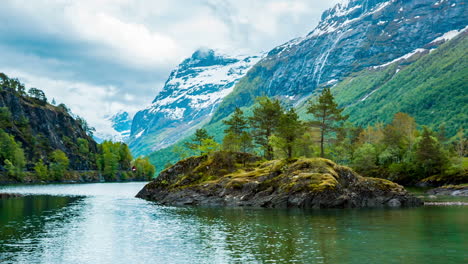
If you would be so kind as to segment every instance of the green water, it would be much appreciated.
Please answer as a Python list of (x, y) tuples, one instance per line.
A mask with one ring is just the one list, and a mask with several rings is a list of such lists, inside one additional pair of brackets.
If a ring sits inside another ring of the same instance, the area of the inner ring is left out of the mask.
[(236, 209), (181, 207), (165, 207), (133, 197), (144, 183), (117, 183), (113, 184), (54, 185), (18, 187), (12, 186), (0, 190), (34, 195), (0, 201), (0, 263), (74, 263), (232, 263), (436, 263), (468, 263), (468, 206), (430, 206), (408, 209), (340, 210), (298, 210)]

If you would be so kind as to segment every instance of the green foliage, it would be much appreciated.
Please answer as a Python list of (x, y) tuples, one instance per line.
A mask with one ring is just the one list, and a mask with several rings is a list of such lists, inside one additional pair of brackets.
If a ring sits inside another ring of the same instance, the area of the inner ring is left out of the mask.
[(321, 94), (318, 99), (318, 102), (310, 101), (308, 108), (308, 113), (314, 115), (314, 120), (310, 122), (311, 125), (320, 129), (320, 144), (321, 152), (320, 156), (323, 157), (325, 156), (324, 147), (325, 142), (330, 133), (337, 132), (342, 128), (341, 123), (349, 118), (346, 116), (342, 115), (343, 109), (338, 108), (338, 106), (334, 99), (329, 88), (324, 88)]
[(11, 113), (7, 107), (0, 107), (0, 128), (8, 128), (12, 126), (13, 124), (12, 117)]
[(433, 136), (430, 130), (424, 126), (422, 135), (420, 140), (416, 147), (416, 152), (415, 150), (416, 158), (416, 163), (420, 168), (422, 175), (427, 177), (433, 175), (438, 174), (442, 172), (444, 168), (448, 164), (448, 160), (446, 155), (443, 150), (437, 138)]
[(70, 115), (71, 111), (64, 103), (60, 103), (57, 107), (63, 111), (63, 112), (68, 113), (69, 113)]
[(270, 143), (269, 140), (278, 127), (283, 110), (279, 100), (272, 100), (267, 97), (258, 97), (256, 107), (255, 105), (253, 109), (253, 115), (249, 117), (249, 121), (252, 132), (252, 136), (256, 144), (257, 144), (263, 149), (264, 157), (267, 159), (273, 159), (273, 148)]
[(185, 145), (186, 148), (200, 155), (206, 154), (206, 152), (213, 143), (214, 142), (213, 137), (209, 135), (205, 129), (197, 129), (191, 140), (191, 142), (186, 142)]
[(223, 120), (223, 122), (228, 128), (224, 130), (225, 136), (223, 140), (223, 150), (233, 152), (251, 152), (253, 148), (252, 137), (247, 131), (249, 127), (248, 122), (244, 115), (243, 111), (237, 107), (234, 113), (228, 120)]
[(458, 157), (462, 158), (468, 156), (468, 141), (467, 139), (463, 128), (460, 128), (455, 136), (453, 141), (454, 149)]
[(446, 136), (450, 137), (456, 134), (458, 127), (468, 124), (468, 115), (467, 95), (468, 85), (466, 71), (468, 67), (468, 38), (461, 36), (448, 42), (409, 65), (401, 65), (395, 64), (377, 69), (368, 69), (354, 74), (338, 84), (333, 88), (333, 92), (339, 105), (346, 106), (345, 113), (350, 115), (350, 121), (358, 125), (368, 125), (380, 122), (388, 123), (396, 112), (403, 112), (413, 116), (419, 124), (427, 125), (434, 129), (438, 128), (441, 124), (445, 124)]
[[(25, 86), (17, 79), (11, 78), (0, 72), (0, 102), (6, 103), (6, 107), (0, 107), (0, 135), (2, 147), (0, 149), (0, 173), (7, 170), (5, 160), (8, 160), (9, 175), (15, 174), (20, 176), (24, 173), (28, 173), (28, 180), (35, 180), (35, 176), (42, 177), (33, 172), (35, 166), (40, 161), (45, 164), (50, 164), (50, 171), (56, 172), (49, 180), (61, 180), (68, 169), (92, 170), (96, 169), (95, 156), (96, 148), (93, 140), (83, 134), (82, 129), (92, 130), (82, 118), (75, 118), (77, 122), (73, 122), (74, 117), (70, 113), (69, 109), (64, 105), (57, 108), (48, 104), (46, 96), (43, 91), (36, 88), (30, 88), (26, 95)], [(64, 173), (60, 162), (53, 162), (53, 150), (61, 148), (71, 159), (72, 163), (67, 165)], [(9, 132), (10, 138), (4, 135)], [(127, 168), (131, 160), (127, 162)]]
[(155, 168), (150, 162), (148, 157), (143, 157), (145, 158), (138, 157), (140, 158), (135, 159), (132, 163), (136, 170), (135, 169), (136, 178), (138, 179), (147, 180), (151, 180), (154, 176), (155, 172)]
[(10, 135), (1, 129), (0, 130), (0, 165), (4, 165), (8, 172), (9, 176), (16, 177), (17, 179), (21, 179), (26, 164), (26, 160), (23, 149), (22, 150), (21, 145), (16, 142), (13, 136)]
[(63, 179), (68, 169), (69, 165), (69, 160), (67, 156), (63, 151), (59, 150), (56, 150), (51, 153), (50, 158), (51, 162), (49, 167), (50, 173), (54, 180), (59, 180)]
[(30, 97), (35, 99), (38, 100), (41, 104), (45, 105), (47, 102), (47, 98), (45, 94), (42, 90), (35, 88), (30, 88), (28, 91), (28, 93)]
[(218, 143), (211, 138), (207, 138), (203, 140), (201, 145), (199, 146), (198, 151), (202, 154), (200, 155), (204, 155), (212, 153), (218, 150), (219, 150), (220, 147)]
[(39, 161), (35, 163), (34, 170), (35, 171), (38, 178), (44, 181), (50, 180), (49, 179), (49, 173), (48, 168), (44, 163), (42, 159), (39, 160)]
[(124, 171), (129, 171), (131, 168), (131, 163), (133, 158), (129, 149), (127, 145), (123, 143), (119, 142), (105, 141), (99, 145), (99, 153), (97, 156), (97, 162), (99, 170), (101, 171), (106, 180), (117, 180), (119, 172)]
[(231, 133), (238, 136), (240, 135), (248, 128), (248, 124), (243, 112), (240, 108), (236, 108), (233, 115), (228, 119), (227, 120), (223, 120), (223, 123), (228, 127), (224, 132), (227, 134)]
[(378, 157), (378, 153), (375, 147), (368, 143), (364, 144), (358, 148), (354, 154), (353, 164), (352, 164), (355, 169), (359, 171), (371, 171), (376, 169), (377, 167)]
[(77, 141), (79, 153), (84, 156), (89, 155), (89, 145), (88, 140), (87, 140), (83, 138), (78, 138)]
[(300, 120), (294, 108), (292, 108), (285, 112), (281, 114), (279, 121), (278, 126), (274, 134), (274, 136), (270, 137), (270, 144), (275, 148), (279, 149), (284, 152), (285, 156), (290, 159), (292, 158), (298, 147), (299, 140), (304, 133), (304, 125)]
[(249, 153), (253, 151), (254, 145), (253, 147), (252, 137), (248, 132), (244, 131), (239, 135), (232, 133), (230, 133), (226, 134), (223, 140), (222, 149), (229, 152), (240, 152)]

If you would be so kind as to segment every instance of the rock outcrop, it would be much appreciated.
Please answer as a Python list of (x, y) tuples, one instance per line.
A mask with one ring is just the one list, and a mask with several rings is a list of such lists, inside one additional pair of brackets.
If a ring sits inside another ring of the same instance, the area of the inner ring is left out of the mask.
[(5, 199), (14, 198), (21, 197), (24, 195), (12, 193), (0, 193), (0, 201), (1, 199)]
[(427, 190), (427, 194), (432, 195), (437, 195), (456, 196), (468, 196), (468, 184), (464, 184), (462, 185), (450, 185), (432, 189), (428, 191)]
[(158, 178), (148, 184), (138, 193), (137, 197), (158, 202), (165, 205), (239, 206), (278, 208), (350, 208), (373, 207), (405, 207), (422, 205), (421, 201), (411, 195), (401, 186), (387, 180), (374, 178), (365, 178), (346, 167), (338, 165), (329, 160), (317, 158), (311, 159), (296, 159), (287, 161), (277, 160), (263, 162), (257, 157), (248, 154), (219, 152), (209, 156), (194, 157), (183, 160), (162, 172)]
[(88, 135), (83, 126), (83, 120), (73, 117), (66, 109), (49, 104), (19, 93), (14, 91), (6, 85), (1, 85), (1, 78), (0, 81), (0, 108), (2, 115), (0, 118), (0, 129), (5, 130), (9, 134), (13, 136), (17, 142), (20, 142), (28, 161), (36, 161), (42, 158), (47, 164), (49, 153), (57, 149), (63, 151), (68, 157), (70, 161), (70, 168), (74, 170), (84, 171), (85, 170), (93, 170), (97, 169), (95, 160), (92, 155), (84, 154), (80, 153), (79, 141), (87, 145), (91, 154), (97, 153), (97, 145), (93, 138)]

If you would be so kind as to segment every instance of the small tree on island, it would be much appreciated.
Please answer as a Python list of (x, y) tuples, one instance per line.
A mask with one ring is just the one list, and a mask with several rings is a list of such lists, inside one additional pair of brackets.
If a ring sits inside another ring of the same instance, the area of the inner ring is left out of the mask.
[(318, 102), (311, 101), (308, 107), (307, 112), (311, 114), (315, 117), (315, 120), (311, 121), (310, 124), (315, 127), (318, 127), (320, 131), (320, 156), (323, 157), (325, 156), (324, 151), (324, 145), (326, 138), (332, 133), (337, 133), (341, 128), (341, 122), (347, 120), (348, 116), (343, 116), (341, 112), (345, 109), (340, 109), (335, 101), (333, 96), (329, 88), (324, 88), (321, 94), (318, 99)]
[(294, 154), (296, 148), (297, 150), (298, 141), (303, 135), (305, 131), (303, 124), (300, 120), (294, 108), (292, 108), (287, 111), (281, 115), (278, 126), (277, 130), (274, 135), (270, 138), (270, 142), (274, 147), (282, 150), (285, 154), (288, 159), (292, 158)]
[(261, 97), (257, 99), (257, 106), (253, 110), (253, 116), (249, 118), (250, 125), (252, 130), (252, 136), (256, 144), (260, 145), (264, 151), (264, 157), (270, 161), (273, 157), (273, 148), (269, 142), (270, 138), (274, 133), (278, 127), (283, 110), (279, 100), (276, 99), (272, 101), (267, 97)]
[(187, 142), (185, 143), (185, 147), (193, 151), (198, 152), (200, 156), (201, 155), (207, 154), (214, 151), (218, 149), (218, 144), (214, 141), (213, 137), (209, 135), (207, 131), (204, 129), (197, 129), (191, 141), (192, 142)]
[(223, 140), (223, 149), (227, 151), (231, 151), (238, 152), (236, 151), (245, 152), (250, 152), (253, 147), (252, 142), (252, 138), (247, 131), (248, 127), (248, 123), (245, 117), (243, 111), (237, 107), (230, 119), (223, 121), (223, 123), (228, 127), (224, 130), (225, 136)]

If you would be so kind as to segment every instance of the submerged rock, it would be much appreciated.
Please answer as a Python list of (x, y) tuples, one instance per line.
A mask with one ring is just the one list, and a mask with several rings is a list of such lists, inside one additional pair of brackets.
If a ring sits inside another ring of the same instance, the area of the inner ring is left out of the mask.
[(309, 159), (277, 160), (263, 162), (257, 157), (248, 154), (219, 152), (209, 156), (193, 157), (179, 162), (161, 173), (158, 178), (148, 184), (138, 193), (137, 197), (158, 202), (167, 205), (241, 206), (279, 208), (349, 208), (372, 207), (399, 207), (418, 206), (422, 205), (422, 201), (408, 193), (403, 187), (388, 180), (362, 177), (349, 168), (338, 165), (329, 160), (318, 158)]
[(465, 184), (461, 185), (450, 185), (437, 188), (427, 191), (427, 194), (432, 195), (441, 195), (460, 196), (468, 196), (468, 184)]
[(21, 197), (24, 195), (12, 193), (0, 193), (0, 199), (5, 199), (12, 198)]

